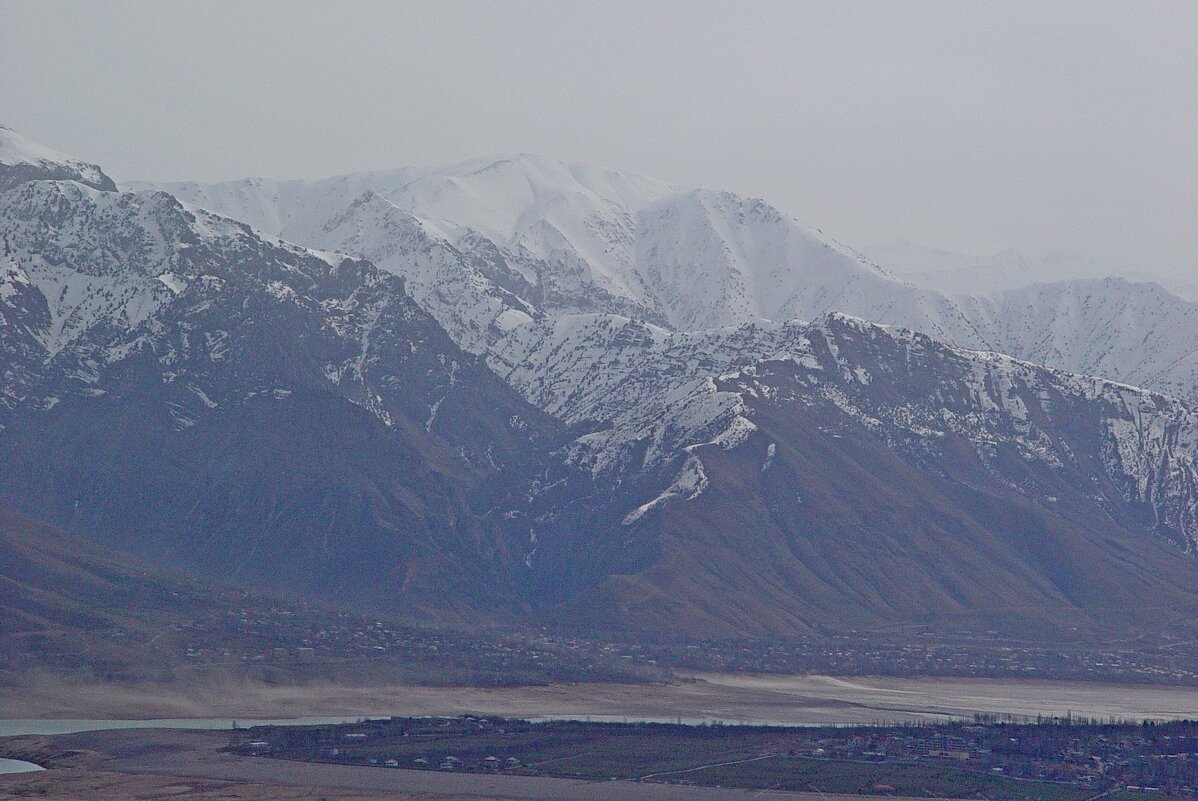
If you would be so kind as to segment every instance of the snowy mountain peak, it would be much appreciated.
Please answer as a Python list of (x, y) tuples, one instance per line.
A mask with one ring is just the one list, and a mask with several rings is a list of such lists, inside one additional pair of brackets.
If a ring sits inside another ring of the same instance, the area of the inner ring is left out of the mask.
[[(1000, 352), (1065, 369), (1094, 374), (1198, 399), (1198, 305), (1136, 283), (1064, 281), (1043, 288), (1027, 286), (977, 294), (957, 294), (890, 271), (885, 260), (869, 258), (817, 230), (806, 228), (764, 200), (716, 190), (681, 190), (654, 179), (525, 154), (468, 161), (436, 169), (365, 173), (312, 182), (247, 181), (213, 185), (175, 184), (161, 187), (193, 203), (244, 221), (289, 241), (366, 258), (407, 279), (412, 294), (465, 349), (481, 354), (523, 321), (581, 313), (616, 314), (676, 330), (695, 331), (762, 321), (814, 320), (830, 310), (916, 330), (956, 347)], [(996, 257), (1021, 274), (1030, 270), (1028, 261), (1013, 251)]]
[(102, 191), (116, 191), (116, 185), (98, 166), (75, 159), (27, 138), (8, 127), (0, 124), (0, 190), (31, 180), (73, 180)]

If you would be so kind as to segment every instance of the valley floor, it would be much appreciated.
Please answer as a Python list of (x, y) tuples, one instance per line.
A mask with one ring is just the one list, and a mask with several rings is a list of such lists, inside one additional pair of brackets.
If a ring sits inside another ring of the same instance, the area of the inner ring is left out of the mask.
[[(214, 718), (269, 719), (320, 716), (402, 716), (475, 714), (530, 718), (570, 717), (600, 720), (721, 721), (729, 723), (770, 723), (800, 725), (890, 722), (972, 716), (979, 713), (1133, 719), (1198, 718), (1198, 687), (1007, 679), (790, 676), (694, 673), (670, 684), (558, 684), (513, 688), (377, 686), (350, 686), (329, 684), (277, 685), (214, 681), (163, 685), (69, 684), (45, 678), (0, 688), (0, 734), (4, 733), (4, 721), (27, 719), (140, 720), (158, 718)], [(9, 734), (22, 732), (9, 726)]]
[[(33, 731), (48, 718), (75, 718), (80, 727), (100, 728), (107, 719), (194, 718), (282, 718), (321, 715), (357, 716), (477, 714), (531, 717), (590, 717), (597, 720), (641, 719), (806, 724), (927, 720), (943, 716), (967, 717), (977, 713), (1115, 718), (1198, 718), (1198, 688), (1020, 680), (691, 674), (684, 681), (657, 685), (585, 684), (514, 688), (472, 688), (225, 685), (159, 686), (68, 685), (44, 680), (0, 691), (0, 735)], [(229, 741), (227, 733), (155, 729), (123, 729), (48, 736), (27, 735), (0, 739), (0, 754), (47, 766), (42, 772), (0, 776), (0, 799), (179, 799), (243, 801), (338, 798), (354, 801), (396, 801), (448, 799), (603, 799), (741, 801), (762, 796), (760, 791), (672, 786), (648, 783), (418, 771), (260, 759), (220, 752)], [(819, 801), (817, 794), (769, 793), (777, 801)]]

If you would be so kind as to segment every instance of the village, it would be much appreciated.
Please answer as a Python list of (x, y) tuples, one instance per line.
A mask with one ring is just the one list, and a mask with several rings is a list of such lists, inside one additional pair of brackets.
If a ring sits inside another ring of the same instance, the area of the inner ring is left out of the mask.
[(237, 732), (229, 748), (239, 754), (392, 768), (653, 781), (711, 786), (754, 786), (874, 794), (1084, 801), (1099, 794), (1133, 798), (1198, 798), (1198, 722), (1103, 722), (1065, 718), (1011, 724), (982, 718), (969, 722), (878, 727), (777, 727), (632, 723), (540, 722), (470, 716), (454, 718), (394, 718), (341, 726), (259, 728)]
[(950, 676), (988, 678), (1028, 678), (1184, 685), (1198, 684), (1198, 643), (1190, 635), (1157, 635), (1129, 643), (1078, 646), (1058, 641), (1049, 643), (1033, 640), (1018, 642), (990, 633), (952, 636), (931, 633), (893, 634), (863, 631), (854, 631), (768, 643), (703, 642), (645, 649), (661, 664), (677, 668), (791, 675), (805, 673), (836, 675)]
[(1198, 724), (1190, 722), (1160, 723), (1103, 723), (1056, 719), (1035, 724), (960, 724), (915, 728), (891, 728), (875, 730), (854, 730), (851, 734), (799, 739), (791, 753), (825, 759), (938, 762), (1015, 779), (1060, 782), (1088, 787), (1193, 796), (1198, 785)]
[(420, 683), (507, 686), (563, 681), (643, 682), (667, 679), (677, 671), (778, 674), (937, 676), (1117, 681), (1138, 684), (1198, 685), (1198, 643), (1190, 637), (1159, 635), (1128, 645), (1073, 647), (1061, 643), (1021, 642), (984, 634), (956, 637), (928, 634), (898, 635), (856, 631), (771, 642), (708, 641), (644, 639), (614, 633), (608, 640), (543, 629), (476, 632), (408, 625), (355, 612), (308, 605), (296, 608), (249, 602), (216, 615), (198, 618), (163, 637), (157, 646), (190, 664), (234, 664), (312, 672), (318, 665), (365, 664), (368, 674), (381, 670)]

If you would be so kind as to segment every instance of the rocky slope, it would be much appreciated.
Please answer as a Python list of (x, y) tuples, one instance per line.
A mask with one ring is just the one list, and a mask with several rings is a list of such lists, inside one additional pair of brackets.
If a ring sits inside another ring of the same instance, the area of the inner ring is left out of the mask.
[[(622, 318), (596, 317), (585, 326), (548, 325), (507, 354), (508, 377), (535, 401), (591, 431), (571, 443), (566, 456), (616, 488), (592, 525), (612, 527), (609, 536), (547, 521), (529, 557), (555, 613), (584, 625), (613, 624), (652, 630), (663, 610), (694, 631), (777, 633), (818, 623), (865, 628), (914, 620), (1043, 631), (1099, 626), (1133, 617), (1143, 624), (1166, 609), (1186, 610), (1195, 567), (1192, 557), (1176, 558), (1198, 545), (1198, 416), (1174, 398), (987, 353), (956, 350), (907, 330), (881, 328), (841, 315), (828, 315), (812, 324), (749, 326), (699, 334), (674, 334)], [(621, 566), (602, 575), (589, 569), (594, 564)]]
[(0, 507), (0, 543), (5, 555), (0, 565), (0, 685), (13, 673), (18, 674), (31, 669), (50, 669), (63, 672), (90, 671), (101, 676), (139, 666), (144, 670), (156, 655), (145, 643), (191, 617), (239, 605), (234, 592), (201, 588), (188, 580), (156, 573), (144, 564)]
[(507, 547), (502, 519), (487, 513), (513, 480), (523, 482), (559, 429), (462, 350), (404, 293), (402, 280), (360, 261), (330, 256), (260, 236), (244, 225), (185, 205), (167, 194), (101, 191), (79, 182), (40, 179), (16, 182), (0, 195), (3, 387), (0, 393), (0, 498), (43, 519), (199, 573), (286, 591), (362, 600), (418, 614), (431, 607), (441, 616), (483, 607), (503, 617), (525, 607), (502, 552)]

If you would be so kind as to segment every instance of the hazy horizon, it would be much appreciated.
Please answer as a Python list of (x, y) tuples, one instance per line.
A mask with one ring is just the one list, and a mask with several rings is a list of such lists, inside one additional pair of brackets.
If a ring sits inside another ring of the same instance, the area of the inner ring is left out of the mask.
[(5, 2), (0, 4), (0, 66), (17, 79), (0, 86), (0, 121), (57, 149), (98, 163), (118, 181), (227, 180), (250, 176), (308, 179), (375, 169), (436, 166), (494, 154), (527, 152), (764, 198), (810, 227), (864, 249), (896, 241), (963, 254), (1080, 252), (1138, 273), (1198, 281), (1198, 155), (1197, 53), (1198, 7), (1191, 4), (1113, 5), (804, 3), (755, 5), (748, 11), (726, 4), (613, 4), (598, 8), (551, 4), (220, 4), (206, 6)]

